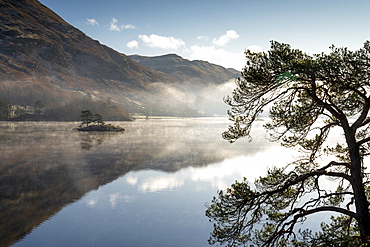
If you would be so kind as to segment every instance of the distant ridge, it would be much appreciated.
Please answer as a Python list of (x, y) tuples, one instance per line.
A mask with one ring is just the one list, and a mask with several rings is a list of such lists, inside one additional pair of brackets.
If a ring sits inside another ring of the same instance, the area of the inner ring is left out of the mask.
[(147, 68), (150, 68), (167, 74), (173, 76), (182, 81), (188, 80), (193, 82), (207, 84), (221, 84), (231, 79), (239, 76), (240, 72), (236, 70), (232, 69), (227, 69), (221, 66), (198, 60), (192, 61), (185, 59), (178, 55), (174, 54), (168, 54), (166, 55), (149, 57), (147, 56), (133, 55), (129, 57), (136, 62)]

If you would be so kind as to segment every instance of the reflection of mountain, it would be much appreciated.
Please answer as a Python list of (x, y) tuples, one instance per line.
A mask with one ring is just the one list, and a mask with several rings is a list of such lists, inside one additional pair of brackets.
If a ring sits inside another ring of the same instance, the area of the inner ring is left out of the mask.
[[(152, 169), (172, 172), (190, 166), (206, 166), (211, 163), (248, 152), (255, 152), (265, 147), (257, 143), (248, 150), (241, 146), (233, 146), (220, 138), (220, 133), (225, 127), (224, 122), (206, 122), (206, 120), (183, 120), (175, 121), (145, 120), (128, 123), (124, 123), (127, 131), (123, 134), (107, 135), (102, 133), (89, 136), (76, 131), (71, 131), (75, 123), (47, 123), (36, 125), (32, 123), (3, 123), (0, 127), (0, 203), (0, 246), (8, 246), (19, 240), (37, 226), (59, 211), (65, 206), (78, 200), (86, 193), (112, 181), (132, 170)], [(91, 140), (89, 149), (82, 148), (81, 143), (86, 141), (87, 137)]]

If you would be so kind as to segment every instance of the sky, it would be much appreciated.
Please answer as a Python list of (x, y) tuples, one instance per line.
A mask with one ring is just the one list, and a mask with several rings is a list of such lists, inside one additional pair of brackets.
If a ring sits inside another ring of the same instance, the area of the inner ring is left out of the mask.
[(370, 40), (370, 0), (313, 0), (309, 1), (289, 0), (130, 0), (38, 0), (43, 4), (51, 9), (66, 21), (86, 34), (99, 42), (127, 55), (138, 54), (144, 56), (155, 56), (173, 53), (190, 60), (203, 60), (229, 68), (240, 70), (245, 66), (244, 50), (249, 49), (256, 52), (269, 50), (271, 40), (290, 44), (294, 48), (312, 54), (330, 51), (329, 47), (333, 44), (338, 47), (347, 47), (352, 50), (360, 49), (366, 40)]

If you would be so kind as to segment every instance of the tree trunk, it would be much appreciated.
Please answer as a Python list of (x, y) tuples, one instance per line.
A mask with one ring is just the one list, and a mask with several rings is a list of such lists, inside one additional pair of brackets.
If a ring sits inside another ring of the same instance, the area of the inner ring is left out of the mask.
[(346, 138), (349, 150), (351, 165), (351, 176), (353, 180), (352, 185), (354, 195), (356, 212), (357, 215), (356, 219), (358, 222), (360, 234), (362, 238), (370, 239), (370, 222), (369, 203), (365, 192), (365, 188), (363, 182), (362, 159), (360, 154), (358, 145), (356, 143), (355, 136), (353, 132), (351, 133), (346, 132)]

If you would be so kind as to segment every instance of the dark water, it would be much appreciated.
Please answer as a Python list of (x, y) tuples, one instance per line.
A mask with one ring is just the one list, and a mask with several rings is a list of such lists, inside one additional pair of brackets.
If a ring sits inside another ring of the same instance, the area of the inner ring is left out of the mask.
[(152, 119), (113, 123), (127, 128), (124, 133), (83, 133), (73, 130), (79, 123), (45, 122), (41, 123), (23, 122), (18, 123), (0, 122), (0, 246), (191, 246), (208, 246), (207, 241), (212, 225), (205, 216), (205, 203), (210, 201), (219, 189), (224, 189), (236, 180), (246, 177), (252, 181), (255, 177), (265, 174), (266, 167), (279, 164), (284, 165), (291, 159), (292, 154), (277, 144), (266, 141), (261, 122), (257, 124), (253, 142), (249, 143), (245, 139), (231, 145), (221, 138), (221, 133), (226, 130), (229, 122), (224, 118)]

